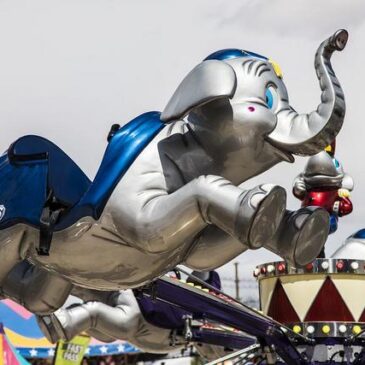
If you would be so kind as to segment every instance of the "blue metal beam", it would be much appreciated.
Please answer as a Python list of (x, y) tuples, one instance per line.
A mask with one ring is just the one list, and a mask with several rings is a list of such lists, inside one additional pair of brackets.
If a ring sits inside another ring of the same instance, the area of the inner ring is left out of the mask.
[(289, 365), (307, 365), (308, 363), (303, 358), (277, 323), (273, 320), (253, 310), (250, 310), (242, 305), (232, 302), (230, 303), (220, 298), (193, 287), (174, 279), (164, 277), (154, 282), (148, 287), (144, 289), (143, 294), (179, 307), (194, 314), (194, 318), (204, 318), (231, 326), (257, 338), (260, 342), (274, 347), (277, 354)]

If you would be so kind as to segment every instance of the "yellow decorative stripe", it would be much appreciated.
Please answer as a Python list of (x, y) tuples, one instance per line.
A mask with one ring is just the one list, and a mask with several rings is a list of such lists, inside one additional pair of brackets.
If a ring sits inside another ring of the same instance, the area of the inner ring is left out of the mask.
[(276, 73), (277, 77), (282, 78), (283, 78), (283, 74), (281, 69), (278, 63), (270, 59), (269, 58), (269, 63), (271, 64), (273, 68), (275, 73)]
[(45, 338), (37, 339), (26, 337), (25, 337), (14, 332), (7, 328), (5, 328), (5, 332), (12, 344), (16, 347), (31, 347), (29, 348), (38, 347), (53, 347), (56, 346), (52, 344)]

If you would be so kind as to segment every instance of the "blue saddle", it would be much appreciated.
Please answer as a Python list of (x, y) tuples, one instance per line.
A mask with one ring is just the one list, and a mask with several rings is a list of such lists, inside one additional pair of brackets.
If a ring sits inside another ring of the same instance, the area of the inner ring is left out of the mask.
[(99, 219), (110, 196), (117, 184), (140, 153), (164, 126), (159, 112), (148, 112), (137, 117), (115, 132), (111, 138), (94, 181), (92, 183), (75, 162), (53, 143), (44, 138), (37, 136), (24, 136), (13, 143), (5, 154), (0, 157), (0, 230), (19, 223), (24, 223), (40, 229), (44, 228), (44, 218), (57, 211), (57, 216), (53, 216), (49, 233), (67, 228), (83, 217), (88, 216)]

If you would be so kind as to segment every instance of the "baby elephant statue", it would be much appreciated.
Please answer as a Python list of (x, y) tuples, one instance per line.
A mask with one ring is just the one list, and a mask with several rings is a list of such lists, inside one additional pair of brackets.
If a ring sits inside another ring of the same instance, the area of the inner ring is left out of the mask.
[[(322, 92), (320, 105), (309, 114), (299, 114), (290, 106), (279, 66), (264, 56), (237, 49), (228, 49), (213, 53), (191, 71), (180, 84), (162, 113), (152, 112), (141, 115), (121, 128), (113, 127), (109, 136), (109, 144), (95, 179), (92, 183), (68, 156), (52, 143), (42, 137), (26, 136), (16, 141), (0, 159), (0, 283), (6, 280), (8, 284), (2, 295), (15, 298), (31, 310), (43, 313), (60, 307), (74, 284), (86, 288), (111, 291), (141, 286), (182, 263), (195, 270), (205, 271), (221, 266), (248, 249), (267, 248), (297, 266), (303, 266), (316, 257), (327, 239), (329, 219), (328, 213), (319, 207), (308, 207), (292, 212), (286, 210), (286, 191), (281, 187), (267, 184), (248, 189), (244, 185), (245, 180), (264, 172), (281, 161), (294, 162), (293, 155), (314, 155), (333, 141), (342, 126), (345, 113), (344, 95), (330, 63), (334, 51), (342, 51), (349, 35), (345, 30), (339, 30), (320, 45), (315, 56), (315, 67)], [(13, 267), (22, 260), (28, 260), (37, 270), (9, 274)], [(29, 303), (23, 298), (28, 291), (27, 299), (39, 298), (37, 303)]]
[[(326, 209), (330, 216), (329, 234), (334, 233), (338, 227), (338, 219), (351, 213), (353, 209), (352, 201), (350, 199), (350, 193), (353, 189), (354, 185), (353, 179), (349, 174), (345, 173), (341, 164), (334, 156), (334, 143), (323, 151), (309, 158), (307, 163), (303, 172), (296, 177), (293, 186), (293, 194), (302, 201), (302, 207), (311, 206), (318, 206)], [(325, 257), (324, 248), (319, 257)]]
[[(303, 172), (296, 177), (293, 186), (293, 194), (302, 201), (302, 207), (314, 206), (324, 208), (330, 216), (329, 235), (337, 231), (339, 217), (343, 217), (351, 213), (353, 208), (349, 193), (353, 190), (354, 182), (351, 176), (345, 173), (340, 162), (334, 157), (335, 142), (323, 151), (309, 158)], [(318, 256), (320, 258), (326, 257), (324, 247)]]

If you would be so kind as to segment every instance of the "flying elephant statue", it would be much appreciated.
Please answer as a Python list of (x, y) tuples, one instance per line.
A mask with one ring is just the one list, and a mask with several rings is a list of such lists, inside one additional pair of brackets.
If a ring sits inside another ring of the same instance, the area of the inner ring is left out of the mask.
[[(90, 181), (82, 171), (61, 149), (42, 137), (26, 136), (16, 140), (0, 158), (0, 284), (2, 295), (16, 300), (35, 313), (49, 313), (62, 306), (74, 285), (90, 289), (110, 291), (133, 288), (146, 284), (182, 263), (195, 270), (205, 271), (217, 268), (247, 250), (263, 247), (283, 257), (292, 265), (303, 266), (316, 257), (327, 239), (329, 220), (328, 212), (318, 207), (305, 207), (293, 212), (286, 210), (286, 192), (282, 187), (265, 184), (249, 189), (245, 188), (245, 182), (283, 161), (294, 162), (294, 155), (314, 155), (332, 142), (342, 127), (345, 114), (344, 94), (330, 62), (333, 52), (344, 50), (349, 34), (344, 30), (340, 30), (320, 44), (315, 56), (315, 67), (321, 90), (321, 102), (315, 110), (300, 115), (291, 107), (279, 65), (263, 56), (238, 49), (228, 49), (213, 53), (191, 71), (180, 84), (162, 113), (154, 112), (145, 113), (122, 127), (113, 126), (108, 138), (109, 143), (94, 181)], [(33, 267), (16, 271), (16, 265), (26, 259)]]
[[(214, 330), (214, 323), (209, 323), (214, 339), (204, 336), (204, 325), (200, 322), (190, 325), (192, 314), (170, 304), (139, 296), (130, 289), (112, 292), (90, 290), (82, 288), (74, 288), (68, 301), (68, 305), (61, 308), (52, 314), (43, 316), (37, 316), (38, 323), (43, 333), (52, 344), (60, 340), (70, 341), (74, 337), (83, 332), (103, 342), (112, 342), (117, 339), (127, 341), (144, 352), (155, 353), (167, 353), (182, 349), (188, 345), (194, 344), (198, 352), (205, 358), (212, 360), (223, 356), (235, 349), (243, 348), (253, 344), (256, 341), (240, 332), (236, 332), (218, 327)], [(192, 274), (212, 286), (220, 290), (221, 286), (220, 278), (217, 272), (212, 271), (203, 273), (193, 272)], [(220, 345), (213, 345), (218, 340)]]
[[(118, 339), (127, 341), (145, 352), (167, 353), (174, 350), (174, 346), (182, 348), (187, 341), (182, 337), (186, 325), (185, 316), (191, 313), (172, 305), (149, 298), (139, 296), (130, 289), (111, 292), (91, 290), (75, 286), (72, 291), (72, 296), (67, 300), (72, 304), (61, 308), (49, 315), (37, 316), (37, 320), (42, 331), (51, 343), (55, 343), (60, 340), (69, 341), (80, 333), (85, 332), (103, 342), (112, 342)], [(219, 290), (221, 289), (221, 282), (218, 272), (213, 271), (204, 273), (192, 272), (194, 276), (198, 277)], [(29, 265), (27, 262), (21, 265)]]

